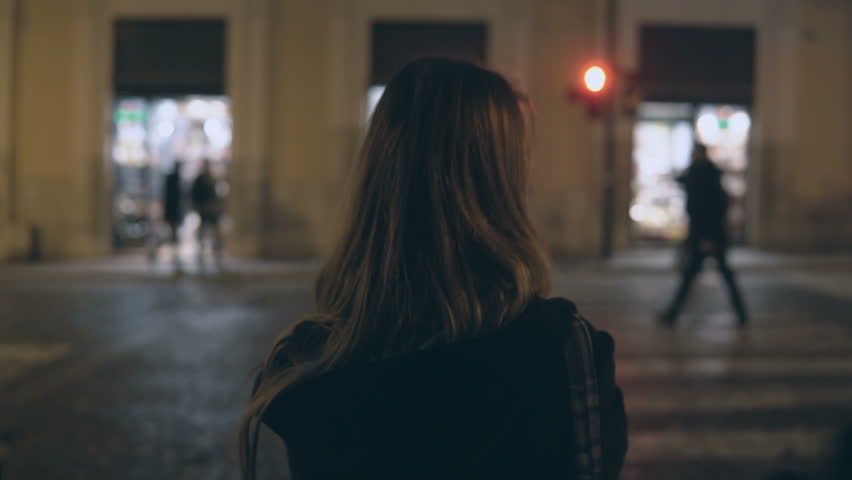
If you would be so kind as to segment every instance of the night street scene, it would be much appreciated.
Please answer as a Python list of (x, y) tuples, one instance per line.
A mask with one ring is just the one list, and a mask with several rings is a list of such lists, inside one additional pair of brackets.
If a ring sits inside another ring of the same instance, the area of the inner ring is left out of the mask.
[(227, 479), (294, 479), (852, 480), (852, 0), (0, 0), (0, 480)]

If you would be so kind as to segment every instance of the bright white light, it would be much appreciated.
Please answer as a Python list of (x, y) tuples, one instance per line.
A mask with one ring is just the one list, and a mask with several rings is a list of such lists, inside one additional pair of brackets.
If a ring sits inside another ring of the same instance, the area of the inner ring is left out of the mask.
[(165, 121), (157, 124), (155, 128), (156, 135), (161, 139), (166, 139), (170, 137), (175, 131), (175, 127), (173, 123)]
[(229, 116), (228, 105), (224, 100), (220, 99), (209, 100), (209, 115), (217, 117), (225, 117)]
[(662, 228), (670, 222), (670, 217), (666, 211), (660, 208), (654, 208), (650, 210), (650, 211), (647, 219), (648, 223), (652, 225), (656, 228)]
[(598, 66), (594, 66), (586, 70), (584, 77), (584, 81), (587, 89), (593, 92), (598, 92), (603, 89), (606, 83), (606, 74), (602, 68)]
[(200, 216), (194, 211), (187, 214), (184, 221), (184, 226), (191, 231), (195, 231), (201, 223)]
[(676, 124), (671, 131), (671, 167), (677, 170), (684, 170), (689, 164), (690, 153), (694, 143), (693, 131), (689, 121), (683, 121)]
[(634, 204), (630, 209), (629, 214), (631, 218), (634, 222), (641, 223), (645, 220), (646, 216), (646, 209), (644, 205), (638, 204)]
[(367, 93), (366, 118), (369, 120), (383, 94), (385, 89), (385, 85), (375, 85), (368, 88)]
[(720, 134), (719, 123), (718, 117), (715, 114), (707, 113), (700, 116), (696, 122), (696, 126), (698, 134), (705, 144), (715, 144)]
[(729, 119), (729, 124), (731, 129), (734, 133), (739, 134), (746, 133), (750, 127), (751, 123), (749, 115), (742, 111), (740, 111), (733, 114)]
[(187, 104), (186, 108), (187, 116), (193, 119), (203, 119), (210, 116), (210, 105), (206, 101), (199, 99), (193, 99)]
[(157, 103), (155, 109), (154, 117), (160, 120), (167, 121), (165, 120), (174, 121), (179, 116), (179, 112), (177, 104), (173, 99), (166, 99)]
[(230, 145), (232, 138), (231, 130), (224, 120), (216, 118), (210, 118), (204, 121), (203, 130), (210, 140), (211, 144), (216, 148), (222, 148)]

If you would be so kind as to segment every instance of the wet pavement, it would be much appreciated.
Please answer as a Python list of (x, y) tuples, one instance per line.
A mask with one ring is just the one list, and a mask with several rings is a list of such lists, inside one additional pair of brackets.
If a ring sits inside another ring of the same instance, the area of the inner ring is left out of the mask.
[[(311, 307), (312, 265), (244, 265), (224, 275), (170, 277), (161, 271), (150, 272), (127, 265), (91, 268), (83, 266), (0, 267), (0, 460), (3, 480), (99, 479), (235, 479), (234, 428), (247, 396), (251, 368), (261, 360), (275, 334)], [(827, 436), (845, 422), (852, 423), (852, 274), (851, 263), (804, 260), (785, 263), (771, 259), (747, 266), (739, 275), (752, 313), (752, 326), (737, 331), (718, 278), (705, 273), (679, 325), (673, 331), (658, 328), (653, 318), (674, 288), (675, 276), (666, 268), (626, 260), (611, 266), (562, 267), (557, 270), (554, 293), (574, 299), (587, 317), (616, 336), (619, 380), (624, 390), (630, 418), (631, 448), (623, 479), (760, 479), (785, 454), (785, 463), (802, 468), (812, 468), (823, 451)], [(269, 438), (263, 443), (261, 478), (287, 478), (282, 447)]]

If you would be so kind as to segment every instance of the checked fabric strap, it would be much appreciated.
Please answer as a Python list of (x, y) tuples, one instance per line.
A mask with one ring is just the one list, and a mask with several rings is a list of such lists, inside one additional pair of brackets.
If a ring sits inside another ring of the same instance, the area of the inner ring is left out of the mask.
[(574, 310), (571, 317), (570, 333), (563, 349), (567, 366), (569, 370), (571, 406), (573, 417), (576, 457), (576, 480), (600, 480), (602, 476), (602, 453), (601, 440), (600, 401), (592, 340), (592, 326)]

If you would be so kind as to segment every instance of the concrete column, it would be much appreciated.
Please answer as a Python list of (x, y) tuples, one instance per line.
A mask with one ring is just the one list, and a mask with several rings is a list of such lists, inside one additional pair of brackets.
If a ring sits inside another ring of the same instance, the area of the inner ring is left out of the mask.
[(11, 169), (12, 155), (12, 97), (14, 85), (13, 75), (14, 21), (13, 17), (14, 13), (12, 0), (0, 0), (0, 260), (7, 258), (9, 254), (13, 212), (12, 207), (11, 190), (13, 181)]
[(82, 207), (73, 194), (73, 176), (81, 174), (84, 169), (74, 165), (70, 157), (73, 117), (71, 113), (75, 91), (67, 76), (77, 67), (73, 64), (72, 4), (65, 2), (39, 2), (31, 0), (23, 0), (19, 2), (18, 33), (18, 63), (16, 67), (15, 116), (12, 120), (14, 127), (14, 174), (11, 180), (16, 185), (15, 198), (15, 216), (20, 225), (38, 230), (41, 248), (46, 258), (63, 256), (69, 232)]
[(277, 257), (308, 257), (319, 255), (325, 230), (335, 221), (328, 213), (327, 205), (340, 199), (340, 190), (330, 188), (334, 174), (329, 167), (328, 145), (331, 141), (329, 123), (329, 95), (333, 95), (329, 77), (330, 64), (328, 46), (331, 17), (327, 2), (304, 2), (296, 0), (272, 0), (269, 17), (269, 89), (267, 122), (269, 162), (265, 165), (263, 182), (265, 186), (263, 229), (261, 241), (263, 255)]
[(584, 64), (594, 58), (597, 51), (597, 6), (594, 0), (571, 2), (552, 0), (538, 0), (535, 4), (530, 53), (530, 95), (536, 107), (533, 155), (532, 187), (532, 208), (542, 238), (556, 257), (588, 256), (599, 253), (601, 244), (602, 184), (602, 130), (600, 122), (589, 121), (583, 106), (567, 101), (566, 88), (579, 78), (579, 73)]
[(799, 16), (801, 23), (801, 54), (797, 71), (799, 88), (797, 111), (799, 142), (796, 156), (784, 165), (785, 176), (778, 190), (794, 203), (784, 213), (785, 221), (780, 232), (786, 247), (798, 250), (849, 250), (852, 246), (852, 134), (852, 28), (852, 3), (842, 0), (807, 0), (802, 2)]
[(16, 100), (19, 76), (17, 59), (20, 48), (18, 40), (18, 32), (21, 26), (19, 4), (21, 0), (0, 0), (0, 261), (25, 257), (27, 250), (27, 232), (20, 220), (18, 193), (19, 180), (17, 172), (19, 163), (17, 148)]
[(112, 46), (100, 40), (111, 37), (105, 30), (108, 26), (105, 11), (106, 4), (104, 0), (72, 0), (71, 5), (72, 67), (68, 74), (68, 80), (73, 89), (68, 113), (70, 132), (68, 155), (56, 160), (57, 168), (65, 168), (70, 173), (67, 178), (69, 198), (73, 198), (75, 208), (65, 221), (62, 249), (62, 257), (86, 257), (109, 253), (109, 180), (108, 176), (110, 159), (104, 147), (107, 134), (111, 128), (111, 111), (107, 97), (111, 94), (107, 58), (111, 58)]
[(230, 237), (230, 251), (240, 256), (255, 257), (263, 253), (263, 238), (269, 235), (267, 203), (270, 190), (269, 170), (273, 161), (268, 150), (267, 135), (276, 133), (271, 125), (274, 121), (269, 109), (274, 94), (269, 83), (268, 65), (272, 60), (270, 49), (270, 27), (275, 27), (270, 18), (274, 13), (273, 0), (251, 0), (235, 3), (228, 27), (227, 38), (227, 92), (230, 96), (234, 126), (234, 138), (230, 176), (232, 190), (229, 196), (229, 209), (236, 225)]
[(752, 117), (749, 181), (749, 222), (747, 226), (747, 237), (752, 244), (761, 248), (776, 249), (782, 247), (784, 234), (779, 230), (791, 208), (795, 208), (794, 203), (784, 192), (787, 184), (785, 166), (796, 161), (798, 145), (798, 99), (801, 93), (798, 77), (800, 65), (800, 40), (799, 0), (764, 0), (759, 17), (755, 77), (755, 99)]

